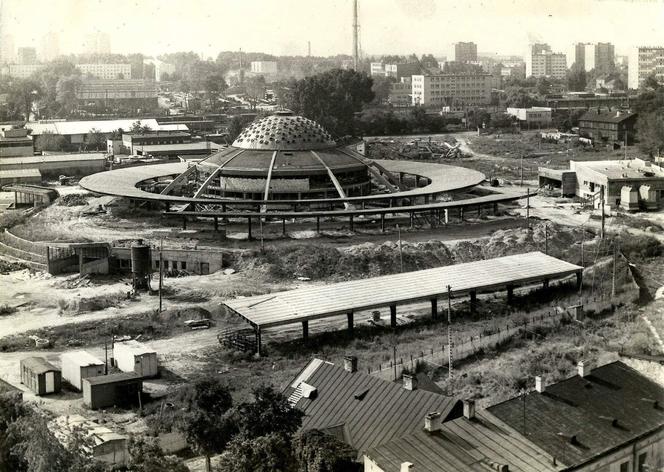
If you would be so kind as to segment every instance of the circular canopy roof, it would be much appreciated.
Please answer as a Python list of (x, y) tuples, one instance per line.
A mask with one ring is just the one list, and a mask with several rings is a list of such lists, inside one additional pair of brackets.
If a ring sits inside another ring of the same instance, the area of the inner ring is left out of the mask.
[(314, 121), (300, 116), (272, 115), (254, 122), (247, 126), (232, 144), (234, 148), (271, 151), (284, 150), (315, 150), (335, 147), (336, 143), (325, 129)]

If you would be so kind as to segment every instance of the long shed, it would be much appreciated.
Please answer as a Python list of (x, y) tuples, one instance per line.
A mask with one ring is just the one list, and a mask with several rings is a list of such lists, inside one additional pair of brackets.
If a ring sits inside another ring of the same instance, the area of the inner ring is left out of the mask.
[(135, 373), (123, 373), (118, 373), (86, 378), (82, 380), (83, 386), (83, 401), (85, 405), (92, 409), (98, 409), (107, 407), (132, 405), (138, 403), (142, 390), (142, 379)]
[(83, 389), (82, 380), (89, 377), (93, 377), (103, 375), (105, 370), (105, 366), (104, 362), (85, 351), (73, 351), (61, 355), (62, 373), (63, 378), (69, 382), (73, 387), (79, 390)]
[(156, 376), (158, 373), (158, 364), (156, 351), (134, 340), (122, 342), (114, 343), (113, 354), (117, 367), (124, 372), (132, 372), (143, 378)]
[(20, 360), (20, 373), (21, 383), (26, 386), (37, 395), (42, 395), (59, 392), (61, 388), (61, 371), (43, 358), (39, 357), (29, 357)]

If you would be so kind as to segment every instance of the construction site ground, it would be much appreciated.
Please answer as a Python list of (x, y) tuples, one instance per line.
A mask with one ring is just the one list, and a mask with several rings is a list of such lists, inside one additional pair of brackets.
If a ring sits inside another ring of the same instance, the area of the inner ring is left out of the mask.
[[(446, 343), (447, 324), (430, 320), (430, 304), (422, 303), (399, 307), (399, 329), (390, 329), (386, 310), (376, 324), (371, 313), (356, 313), (356, 331), (351, 335), (345, 331), (346, 317), (310, 323), (310, 342), (303, 344), (299, 325), (264, 333), (267, 355), (262, 358), (220, 348), (217, 335), (221, 329), (248, 326), (222, 308), (228, 298), (398, 272), (402, 263), (406, 271), (537, 250), (580, 264), (583, 244), (585, 271), (583, 293), (574, 292), (571, 281), (544, 293), (531, 286), (518, 291), (517, 304), (508, 306), (503, 294), (481, 295), (477, 315), (470, 315), (467, 299), (453, 300), (453, 335), (461, 338), (489, 332), (506, 323), (519, 323), (525, 316), (568, 307), (582, 300), (590, 312), (584, 324), (570, 323), (521, 336), (494, 350), (483, 352), (455, 364), (455, 375), (449, 380), (445, 369), (427, 366), (430, 375), (449, 393), (475, 397), (485, 405), (519, 393), (535, 375), (545, 374), (550, 381), (570, 374), (578, 357), (597, 362), (618, 358), (620, 352), (664, 354), (655, 334), (664, 332), (664, 300), (634, 302), (642, 295), (638, 283), (655, 299), (664, 283), (664, 257), (621, 256), (617, 260), (617, 296), (612, 297), (612, 254), (598, 236), (602, 224), (597, 210), (585, 208), (575, 200), (539, 195), (512, 207), (502, 207), (499, 216), (488, 215), (436, 228), (421, 224), (410, 230), (407, 219), (399, 220), (403, 244), (400, 252), (394, 225), (385, 233), (370, 222), (355, 235), (341, 222), (329, 222), (323, 237), (312, 232), (309, 225), (289, 224), (289, 238), (277, 238), (281, 223), (270, 224), (276, 238), (267, 240), (265, 250), (260, 252), (260, 242), (231, 239), (212, 243), (233, 252), (228, 272), (165, 279), (164, 312), (158, 314), (158, 295), (126, 296), (131, 289), (129, 277), (109, 276), (82, 279), (76, 276), (51, 276), (28, 270), (11, 271), (0, 276), (0, 378), (19, 386), (19, 360), (30, 355), (44, 356), (58, 365), (60, 353), (83, 348), (103, 359), (112, 335), (136, 337), (158, 352), (162, 375), (146, 382), (146, 390), (157, 397), (202, 376), (217, 376), (229, 382), (237, 398), (244, 398), (257, 383), (270, 383), (280, 389), (314, 356), (340, 363), (344, 355), (358, 355), (361, 369), (375, 368), (393, 359), (395, 345), (398, 357), (409, 357)], [(85, 207), (53, 204), (11, 230), (30, 240), (99, 240), (155, 238), (155, 230), (166, 222), (146, 211), (126, 208), (123, 203), (89, 198)], [(119, 430), (142, 431), (147, 425), (135, 412), (116, 411), (92, 412), (83, 408), (81, 394), (67, 390), (61, 394), (39, 398), (26, 391), (25, 396), (55, 414), (81, 413), (111, 421)], [(606, 218), (607, 235), (630, 234), (662, 241), (663, 212), (633, 216), (623, 215)], [(494, 168), (498, 177), (513, 181), (518, 164), (510, 157), (477, 154), (454, 160), (454, 165), (466, 165), (485, 172)], [(186, 320), (208, 316), (215, 324), (209, 329), (191, 331), (183, 325)], [(194, 238), (166, 238), (166, 244), (199, 248), (210, 243)], [(662, 370), (635, 359), (628, 362), (664, 383)], [(77, 312), (75, 301), (88, 298), (97, 299), (97, 310)], [(466, 153), (472, 154), (473, 137), (467, 133), (455, 136)], [(37, 349), (31, 335), (51, 341), (51, 348)], [(84, 215), (96, 208), (101, 201), (110, 212)], [(536, 185), (531, 176), (523, 183)]]

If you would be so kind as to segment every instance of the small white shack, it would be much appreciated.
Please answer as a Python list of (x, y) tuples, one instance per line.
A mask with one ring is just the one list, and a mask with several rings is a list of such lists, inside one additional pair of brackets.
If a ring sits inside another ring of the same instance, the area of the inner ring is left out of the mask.
[(82, 391), (83, 386), (81, 381), (85, 378), (98, 376), (104, 374), (105, 368), (104, 362), (85, 351), (75, 351), (61, 354), (62, 378), (69, 382), (75, 388)]
[(143, 378), (152, 377), (158, 375), (158, 368), (157, 355), (156, 351), (134, 340), (115, 343), (113, 352), (115, 362), (118, 368), (124, 372), (132, 372)]

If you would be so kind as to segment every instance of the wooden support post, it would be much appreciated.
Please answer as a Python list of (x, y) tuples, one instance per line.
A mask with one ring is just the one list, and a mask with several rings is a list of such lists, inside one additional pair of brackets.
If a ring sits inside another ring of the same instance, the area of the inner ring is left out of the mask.
[(253, 240), (252, 233), (252, 221), (251, 217), (247, 217), (248, 235), (248, 239), (249, 241)]
[(436, 319), (438, 315), (438, 309), (437, 300), (436, 298), (432, 298), (431, 301), (431, 311), (432, 319)]
[(513, 302), (514, 300), (514, 286), (510, 285), (508, 285), (507, 288), (507, 300), (508, 304)]
[(183, 218), (183, 224), (182, 229), (185, 230), (187, 229), (187, 218), (185, 215)]
[(381, 213), (381, 232), (385, 233), (385, 213)]
[(308, 320), (304, 320), (303, 322), (302, 320), (302, 327), (303, 339), (306, 343), (308, 341), (309, 333)]
[(397, 306), (395, 305), (390, 305), (390, 319), (392, 329), (397, 327)]
[(351, 332), (353, 331), (354, 325), (354, 314), (353, 312), (349, 312), (348, 314), (347, 312), (348, 331)]
[(284, 216), (282, 219), (282, 235), (285, 236), (286, 236), (287, 232), (286, 231), (286, 219)]
[(226, 213), (227, 209), (226, 204), (222, 204), (222, 211), (224, 214), (222, 221), (227, 224), (228, 220)]
[(319, 233), (320, 233), (320, 216), (317, 216), (316, 219), (316, 232)]
[(480, 219), (481, 217), (481, 205), (478, 204), (477, 207), (477, 218)]
[(218, 217), (216, 216), (214, 216), (214, 231), (217, 232), (218, 230)]
[(582, 288), (583, 278), (583, 271), (581, 270), (576, 273), (576, 287), (579, 292)]
[(353, 215), (350, 215), (349, 218), (349, 223), (350, 231), (354, 231), (354, 219)]
[(472, 291), (469, 293), (470, 297), (470, 310), (471, 314), (475, 314), (476, 313), (477, 303), (477, 295), (476, 291)]
[(459, 209), (459, 217), (460, 221), (463, 221), (464, 219), (464, 209), (465, 208), (461, 207)]
[(427, 204), (429, 203), (429, 196), (428, 194), (424, 196), (424, 203)]
[(444, 209), (444, 223), (447, 224), (449, 223), (449, 211), (448, 209)]
[(260, 327), (256, 327), (255, 329), (256, 343), (257, 354), (260, 358), (262, 355), (262, 338), (261, 334)]
[(412, 229), (414, 226), (414, 213), (412, 210), (410, 213), (410, 228)]
[(498, 205), (497, 203), (493, 203), (493, 215), (495, 216), (498, 212)]

